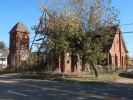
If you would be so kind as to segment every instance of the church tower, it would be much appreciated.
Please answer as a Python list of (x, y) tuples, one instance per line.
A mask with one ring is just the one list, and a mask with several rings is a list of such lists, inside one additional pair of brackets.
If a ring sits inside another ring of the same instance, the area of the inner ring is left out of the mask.
[(29, 47), (29, 34), (28, 30), (24, 24), (19, 22), (11, 29), (10, 34), (10, 39), (9, 48), (9, 52), (8, 63), (9, 67), (13, 66), (17, 66), (21, 64), (22, 61), (26, 61), (27, 57), (28, 59)]

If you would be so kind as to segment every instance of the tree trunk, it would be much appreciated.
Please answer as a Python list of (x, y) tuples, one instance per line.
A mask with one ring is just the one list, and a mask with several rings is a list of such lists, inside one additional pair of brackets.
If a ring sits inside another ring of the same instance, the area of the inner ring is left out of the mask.
[(96, 78), (97, 76), (98, 78), (98, 73), (96, 67), (95, 69), (95, 65), (91, 60), (90, 62), (90, 66), (94, 72)]

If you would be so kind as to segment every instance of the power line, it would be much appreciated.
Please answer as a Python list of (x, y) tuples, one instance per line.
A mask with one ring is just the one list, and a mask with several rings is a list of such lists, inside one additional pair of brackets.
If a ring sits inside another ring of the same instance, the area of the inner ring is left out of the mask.
[(133, 26), (133, 23), (128, 23), (130, 24), (123, 24), (119, 26)]
[(133, 31), (126, 31), (128, 32), (123, 32), (121, 33), (127, 34), (131, 34), (132, 33), (133, 35)]

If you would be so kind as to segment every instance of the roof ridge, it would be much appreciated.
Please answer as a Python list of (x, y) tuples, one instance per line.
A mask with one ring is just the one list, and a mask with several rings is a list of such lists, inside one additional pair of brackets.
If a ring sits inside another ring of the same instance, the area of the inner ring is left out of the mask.
[(10, 32), (10, 33), (19, 32), (25, 32), (29, 33), (27, 26), (25, 25), (21, 22), (17, 22), (13, 27)]

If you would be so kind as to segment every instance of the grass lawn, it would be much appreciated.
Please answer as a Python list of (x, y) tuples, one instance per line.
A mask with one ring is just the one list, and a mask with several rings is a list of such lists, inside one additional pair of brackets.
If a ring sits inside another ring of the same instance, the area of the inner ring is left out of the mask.
[(53, 80), (64, 81), (68, 81), (83, 82), (96, 81), (100, 82), (98, 81), (103, 82), (112, 82), (121, 78), (120, 77), (118, 74), (119, 73), (113, 73), (99, 74), (99, 76), (97, 78), (93, 75), (88, 75), (90, 74), (86, 75), (88, 74), (84, 75), (80, 75), (76, 76), (77, 75), (73, 76), (69, 75), (58, 74), (44, 73), (38, 73), (34, 74), (36, 73), (31, 73), (27, 74), (24, 73), (20, 75), (20, 78), (34, 79), (49, 80)]
[(62, 78), (62, 80), (66, 80), (75, 81), (84, 82), (84, 81), (88, 82), (91, 81), (95, 81), (108, 82), (112, 82), (117, 80), (121, 78), (118, 74), (119, 73), (106, 74), (108, 73), (104, 74), (99, 74), (99, 76), (97, 78), (93, 75), (87, 75), (79, 77), (66, 77)]

